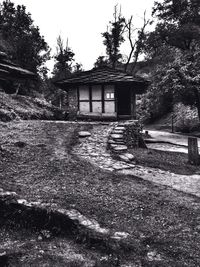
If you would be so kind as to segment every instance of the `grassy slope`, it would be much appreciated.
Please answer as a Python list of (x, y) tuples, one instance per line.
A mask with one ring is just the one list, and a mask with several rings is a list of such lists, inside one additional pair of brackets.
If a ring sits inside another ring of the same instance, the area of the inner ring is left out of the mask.
[(56, 111), (59, 113), (59, 110), (44, 100), (29, 97), (25, 96), (15, 95), (10, 95), (0, 92), (0, 121), (9, 121), (15, 119), (26, 119), (24, 120), (31, 119), (54, 119)]
[(200, 174), (200, 166), (196, 166), (189, 164), (188, 159), (188, 155), (185, 153), (174, 152), (162, 151), (151, 149), (144, 149), (141, 148), (137, 149), (131, 149), (130, 152), (134, 154), (136, 160), (139, 165), (151, 167), (155, 168), (159, 168), (159, 169), (172, 172), (177, 174), (188, 175), (192, 175), (196, 173)]
[(37, 201), (47, 202), (65, 208), (75, 208), (90, 218), (97, 219), (102, 225), (117, 231), (124, 231), (130, 233), (129, 242), (136, 249), (125, 257), (134, 260), (144, 260), (147, 251), (157, 251), (161, 256), (162, 260), (157, 263), (153, 258), (149, 265), (145, 262), (142, 266), (200, 266), (200, 255), (199, 251), (200, 239), (199, 230), (200, 226), (200, 203), (198, 199), (163, 186), (158, 186), (135, 177), (124, 176), (102, 171), (88, 163), (70, 154), (70, 148), (74, 138), (74, 133), (77, 125), (48, 122), (31, 121), (18, 123), (0, 124), (1, 139), (3, 144), (0, 156), (0, 187), (9, 190), (15, 190), (22, 198)]

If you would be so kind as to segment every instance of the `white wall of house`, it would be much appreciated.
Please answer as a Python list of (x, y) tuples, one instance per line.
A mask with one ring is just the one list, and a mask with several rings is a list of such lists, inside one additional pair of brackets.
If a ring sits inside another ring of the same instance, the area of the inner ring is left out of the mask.
[[(102, 86), (100, 85), (92, 85), (91, 88), (91, 96), (89, 86), (79, 86), (79, 113), (82, 114), (92, 115), (111, 116), (116, 116), (115, 107), (115, 89), (114, 85), (105, 85), (104, 88), (104, 111), (103, 113), (102, 96)], [(91, 113), (90, 107), (92, 104), (92, 111)], [(91, 100), (91, 105), (90, 103)]]
[(79, 89), (79, 99), (82, 100), (88, 100), (89, 102), (89, 87), (87, 86), (80, 86)]

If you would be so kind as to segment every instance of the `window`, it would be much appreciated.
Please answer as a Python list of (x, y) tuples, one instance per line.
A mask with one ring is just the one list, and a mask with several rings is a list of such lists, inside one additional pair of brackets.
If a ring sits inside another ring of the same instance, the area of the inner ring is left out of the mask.
[(114, 99), (114, 93), (106, 93), (106, 99)]

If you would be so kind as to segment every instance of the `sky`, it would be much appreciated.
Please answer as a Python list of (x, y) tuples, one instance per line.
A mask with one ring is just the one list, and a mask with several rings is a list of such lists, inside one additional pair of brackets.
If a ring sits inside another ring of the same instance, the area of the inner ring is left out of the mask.
[[(68, 38), (68, 44), (69, 46), (75, 54), (75, 61), (82, 64), (85, 71), (86, 70), (91, 69), (98, 56), (105, 55), (105, 46), (102, 44), (103, 40), (101, 33), (106, 31), (108, 23), (113, 19), (114, 6), (118, 4), (121, 9), (122, 15), (128, 19), (133, 14), (135, 28), (142, 26), (144, 10), (146, 10), (147, 18), (151, 18), (151, 10), (153, 6), (154, 0), (76, 0), (12, 0), (17, 6), (17, 4), (26, 6), (27, 11), (31, 13), (31, 16), (34, 21), (34, 25), (39, 26), (41, 35), (43, 35), (46, 41), (52, 50), (50, 55), (55, 55), (56, 51), (56, 40), (59, 34), (66, 43)], [(128, 54), (130, 49), (127, 41), (122, 47), (122, 54)], [(47, 66), (52, 70), (52, 68), (54, 63), (53, 60), (47, 62)]]

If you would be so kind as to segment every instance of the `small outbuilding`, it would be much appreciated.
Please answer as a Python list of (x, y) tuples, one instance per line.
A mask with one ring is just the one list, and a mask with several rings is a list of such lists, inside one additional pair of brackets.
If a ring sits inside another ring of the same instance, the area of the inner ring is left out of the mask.
[(36, 79), (36, 75), (32, 72), (17, 65), (10, 60), (5, 52), (1, 51), (0, 52), (0, 91), (2, 90), (6, 92), (11, 92), (15, 89), (12, 88), (12, 83), (16, 83), (20, 84), (22, 82), (26, 80), (34, 80)]
[(106, 119), (136, 119), (136, 94), (143, 94), (149, 85), (149, 81), (139, 77), (134, 77), (122, 71), (109, 68), (110, 67), (103, 67), (90, 70), (71, 75), (71, 76), (65, 79), (55, 82), (56, 86), (68, 92), (68, 106), (69, 118), (73, 118)]

